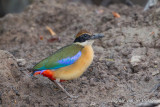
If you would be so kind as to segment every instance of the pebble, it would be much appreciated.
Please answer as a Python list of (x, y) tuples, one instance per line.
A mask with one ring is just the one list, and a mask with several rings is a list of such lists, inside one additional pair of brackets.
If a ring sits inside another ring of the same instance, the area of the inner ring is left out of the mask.
[(24, 59), (16, 59), (18, 66), (25, 66), (26, 64), (26, 60)]
[(95, 102), (91, 102), (90, 105), (91, 106), (95, 106), (97, 104)]
[(91, 78), (90, 80), (90, 84), (91, 86), (95, 86), (96, 84), (94, 78)]
[(138, 65), (141, 61), (142, 57), (140, 56), (133, 56), (132, 55), (131, 60), (130, 62), (132, 66), (134, 66)]
[(154, 70), (156, 71), (152, 71), (152, 75), (154, 76), (160, 73), (160, 71), (158, 70)]

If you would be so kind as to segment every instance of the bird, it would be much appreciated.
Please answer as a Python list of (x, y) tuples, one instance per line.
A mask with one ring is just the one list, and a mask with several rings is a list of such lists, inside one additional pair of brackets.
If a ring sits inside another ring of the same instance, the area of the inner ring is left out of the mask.
[(104, 35), (100, 33), (93, 34), (86, 30), (80, 30), (75, 37), (75, 39), (73, 43), (63, 47), (58, 50), (51, 55), (41, 61), (35, 65), (32, 69), (32, 75), (34, 76), (39, 74), (45, 77), (47, 77), (54, 83), (64, 92), (71, 98), (77, 98), (77, 96), (74, 96), (67, 92), (63, 87), (60, 82), (71, 80), (78, 78), (84, 73), (91, 64), (93, 60), (94, 55), (94, 51), (93, 50), (92, 45), (95, 39), (98, 39), (104, 37)]

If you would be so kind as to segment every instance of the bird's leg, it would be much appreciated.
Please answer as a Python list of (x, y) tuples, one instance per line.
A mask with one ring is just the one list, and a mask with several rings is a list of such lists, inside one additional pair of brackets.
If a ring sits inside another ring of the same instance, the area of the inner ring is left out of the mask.
[(69, 96), (71, 98), (77, 98), (79, 96), (74, 96), (68, 93), (63, 87), (60, 83), (59, 81), (55, 80), (50, 80), (55, 83), (57, 87), (61, 89), (61, 90), (67, 94), (67, 96)]

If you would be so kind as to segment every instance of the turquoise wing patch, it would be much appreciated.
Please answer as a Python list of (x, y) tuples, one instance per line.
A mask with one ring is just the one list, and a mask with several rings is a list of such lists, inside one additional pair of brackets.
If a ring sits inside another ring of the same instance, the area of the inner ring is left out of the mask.
[(55, 67), (55, 69), (57, 69), (63, 67), (68, 66), (72, 64), (78, 60), (81, 55), (81, 51), (79, 51), (76, 55), (72, 57), (68, 57), (58, 61), (59, 67)]

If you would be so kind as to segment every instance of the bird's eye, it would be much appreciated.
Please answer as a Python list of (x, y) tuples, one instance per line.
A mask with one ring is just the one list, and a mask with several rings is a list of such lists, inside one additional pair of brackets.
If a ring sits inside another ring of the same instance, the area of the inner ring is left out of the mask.
[(86, 33), (84, 36), (85, 37), (87, 37)]

